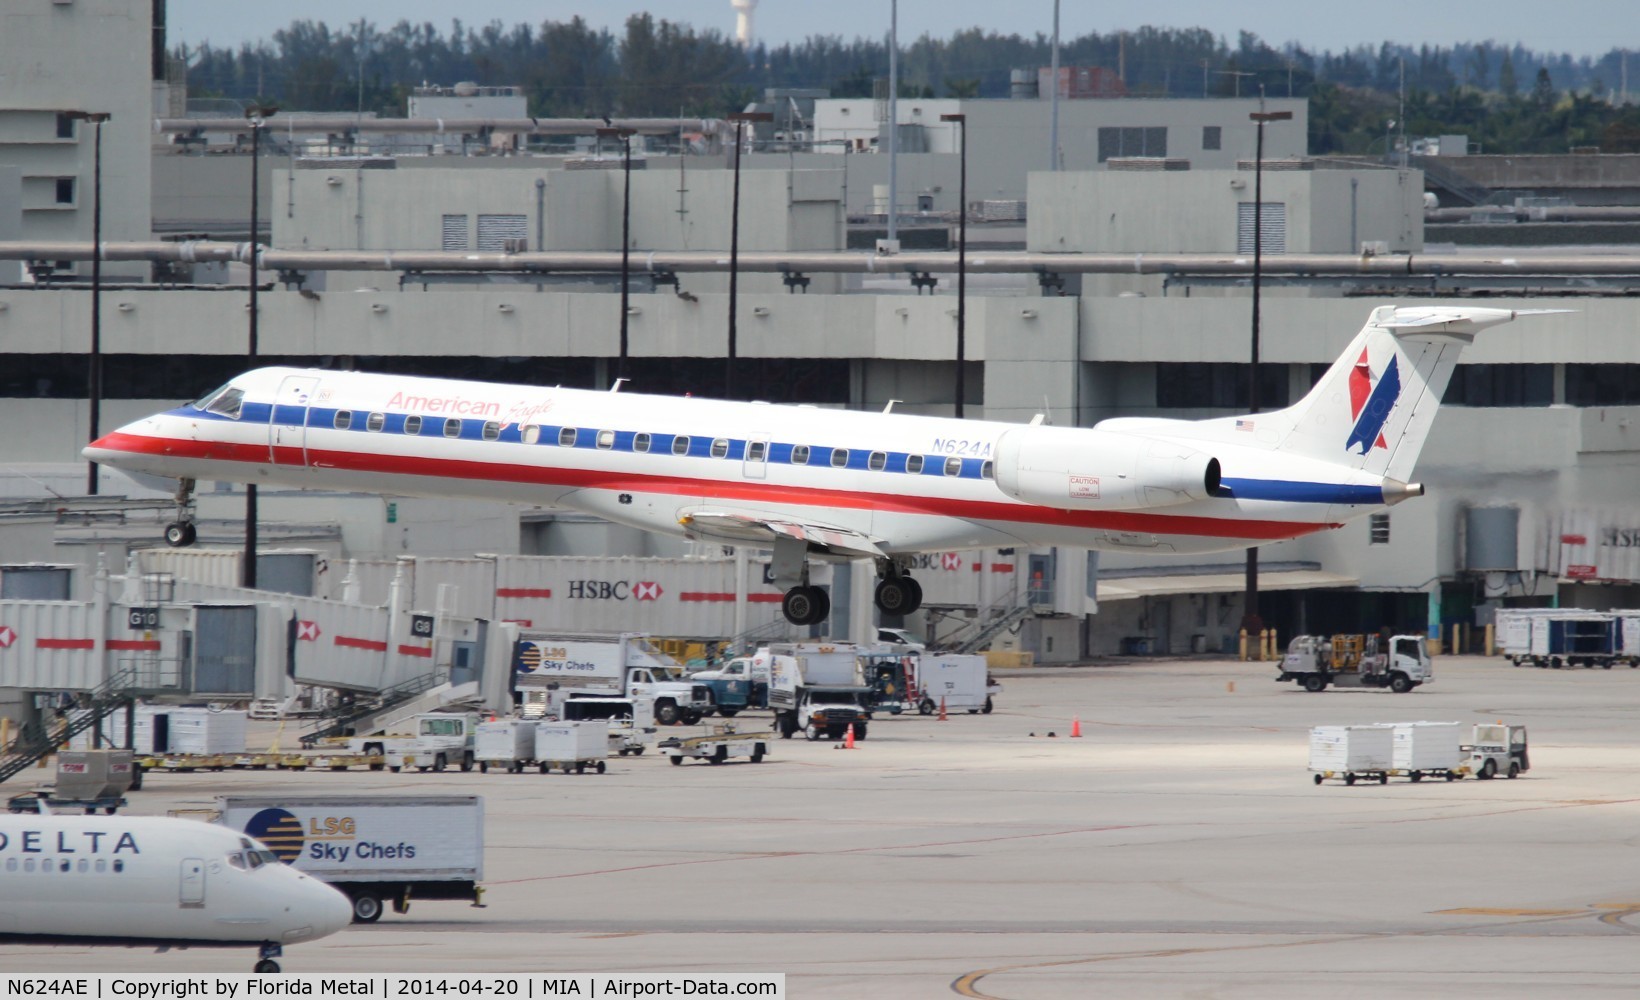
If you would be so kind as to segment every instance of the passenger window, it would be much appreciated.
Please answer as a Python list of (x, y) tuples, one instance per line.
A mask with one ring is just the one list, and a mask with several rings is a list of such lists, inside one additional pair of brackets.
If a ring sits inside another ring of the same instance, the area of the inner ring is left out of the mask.
[(559, 445), (563, 447), (574, 447), (577, 439), (577, 429), (573, 427), (561, 427), (559, 433)]
[(494, 441), (499, 439), (501, 428), (499, 422), (493, 421), (488, 421), (483, 425), (482, 432), (482, 439), (488, 441)]
[(538, 443), (540, 438), (540, 427), (537, 425), (526, 425), (522, 428), (521, 437), (522, 442), (528, 445), (533, 445)]
[(869, 457), (868, 464), (868, 468), (872, 471), (882, 471), (886, 466), (886, 454), (881, 452), (872, 452)]
[(960, 458), (953, 457), (945, 459), (944, 474), (947, 476), (961, 476), (963, 462)]
[(679, 456), (687, 455), (690, 448), (690, 440), (688, 436), (679, 435), (673, 438), (672, 447), (672, 454)]
[(385, 425), (385, 414), (376, 412), (373, 412), (368, 415), (367, 422), (367, 430), (373, 432), (379, 432), (383, 430)]
[(444, 436), (448, 438), (458, 438), (462, 430), (462, 421), (458, 418), (447, 418), (444, 427)]
[(791, 455), (791, 463), (795, 465), (808, 465), (810, 457), (810, 450), (809, 446), (803, 445), (797, 445), (793, 447)]
[(837, 468), (847, 467), (849, 457), (849, 453), (848, 449), (838, 448), (832, 450), (831, 461), (832, 467)]
[(616, 432), (612, 430), (600, 430), (597, 435), (596, 442), (597, 448), (603, 450), (609, 450), (613, 448), (616, 436)]
[(422, 417), (419, 415), (409, 415), (405, 417), (404, 428), (404, 433), (408, 435), (420, 435), (422, 428)]
[(994, 461), (988, 460), (982, 464), (981, 471), (982, 478), (989, 480), (994, 479)]
[(758, 441), (748, 442), (746, 456), (747, 460), (752, 461), (761, 462), (766, 460), (766, 452), (767, 446), (766, 442)]
[(345, 410), (338, 410), (335, 414), (333, 422), (334, 429), (343, 430), (351, 429), (352, 417), (351, 411)]
[(906, 461), (906, 472), (915, 475), (922, 473), (924, 465), (924, 457), (921, 455), (908, 455)]
[(726, 457), (729, 451), (729, 443), (727, 439), (720, 439), (713, 440), (710, 449), (710, 454), (712, 458), (720, 459)]
[(640, 432), (635, 435), (633, 441), (633, 451), (639, 453), (646, 453), (650, 450), (651, 438), (648, 433)]

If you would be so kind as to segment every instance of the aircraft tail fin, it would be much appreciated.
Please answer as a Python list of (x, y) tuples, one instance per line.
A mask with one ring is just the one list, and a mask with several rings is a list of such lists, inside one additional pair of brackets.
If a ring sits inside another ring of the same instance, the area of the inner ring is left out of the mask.
[(1385, 306), (1375, 309), (1363, 329), (1305, 397), (1285, 410), (1256, 416), (1260, 428), (1281, 428), (1275, 450), (1342, 465), (1394, 480), (1408, 481), (1460, 354), (1480, 330), (1529, 313), (1559, 310), (1524, 311), (1460, 306), (1403, 307)]

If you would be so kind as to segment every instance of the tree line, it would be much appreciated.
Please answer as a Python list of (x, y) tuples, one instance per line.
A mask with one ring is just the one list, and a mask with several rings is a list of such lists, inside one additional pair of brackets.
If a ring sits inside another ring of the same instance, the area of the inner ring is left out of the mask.
[[(642, 14), (630, 17), (620, 33), (591, 28), (582, 18), (507, 26), (497, 20), (477, 28), (454, 20), (447, 31), (402, 20), (385, 30), (364, 19), (338, 29), (309, 19), (295, 21), (266, 40), (234, 47), (178, 46), (172, 54), (186, 64), (190, 96), (270, 101), (295, 110), (368, 112), (401, 117), (414, 86), (462, 82), (523, 87), (532, 116), (719, 116), (743, 108), (771, 88), (819, 88), (841, 98), (878, 95), (889, 71), (886, 39), (811, 36), (799, 43), (743, 49), (724, 34)], [(1391, 43), (1316, 53), (1296, 44), (1278, 48), (1242, 31), (1233, 45), (1205, 30), (1144, 27), (1133, 31), (1088, 34), (1061, 41), (1061, 66), (1099, 66), (1117, 73), (1130, 96), (1141, 97), (1289, 96), (1310, 99), (1310, 150), (1317, 155), (1383, 153), (1402, 115), (1408, 135), (1467, 134), (1483, 153), (1555, 153), (1588, 146), (1607, 152), (1640, 152), (1640, 110), (1630, 103), (1627, 50), (1578, 57), (1489, 42), (1415, 48)], [(899, 75), (902, 97), (1008, 97), (1011, 71), (1049, 65), (1050, 38), (965, 29), (943, 39), (925, 35), (900, 47)]]

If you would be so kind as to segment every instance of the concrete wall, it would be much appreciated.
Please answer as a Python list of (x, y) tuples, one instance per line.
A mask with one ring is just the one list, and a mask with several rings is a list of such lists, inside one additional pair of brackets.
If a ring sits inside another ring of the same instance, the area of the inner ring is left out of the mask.
[[(77, 0), (73, 4), (40, 0), (17, 0), (0, 7), (0, 161), (17, 167), (22, 175), (23, 239), (88, 240), (92, 237), (93, 171), (95, 126), (78, 122), (73, 138), (57, 138), (56, 114), (69, 110), (106, 111), (113, 117), (103, 126), (102, 192), (104, 240), (148, 239), (150, 227), (151, 4), (126, 0)], [(60, 205), (55, 200), (55, 178), (74, 177), (77, 183), (73, 203)]]
[[(1200, 170), (1158, 172), (1092, 171), (1031, 174), (1027, 248), (1044, 252), (1236, 253), (1239, 206), (1254, 202), (1255, 176), (1251, 170)], [(1263, 202), (1285, 204), (1287, 253), (1354, 253), (1365, 241), (1384, 241), (1392, 252), (1422, 251), (1422, 173), (1414, 171), (1265, 170), (1263, 177)]]

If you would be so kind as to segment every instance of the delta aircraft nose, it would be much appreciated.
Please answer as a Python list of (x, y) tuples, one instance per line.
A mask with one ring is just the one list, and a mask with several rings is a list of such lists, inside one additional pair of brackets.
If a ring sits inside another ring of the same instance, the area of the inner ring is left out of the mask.
[(301, 880), (296, 887), (289, 912), (297, 928), (286, 933), (284, 940), (286, 944), (316, 940), (334, 934), (348, 926), (352, 919), (353, 907), (348, 897), (338, 890), (310, 876), (300, 876)]
[(345, 894), (330, 886), (314, 880), (312, 886), (323, 891), (321, 899), (316, 899), (315, 911), (316, 915), (314, 923), (317, 937), (324, 937), (336, 933), (349, 925), (352, 920), (353, 910), (352, 903)]

